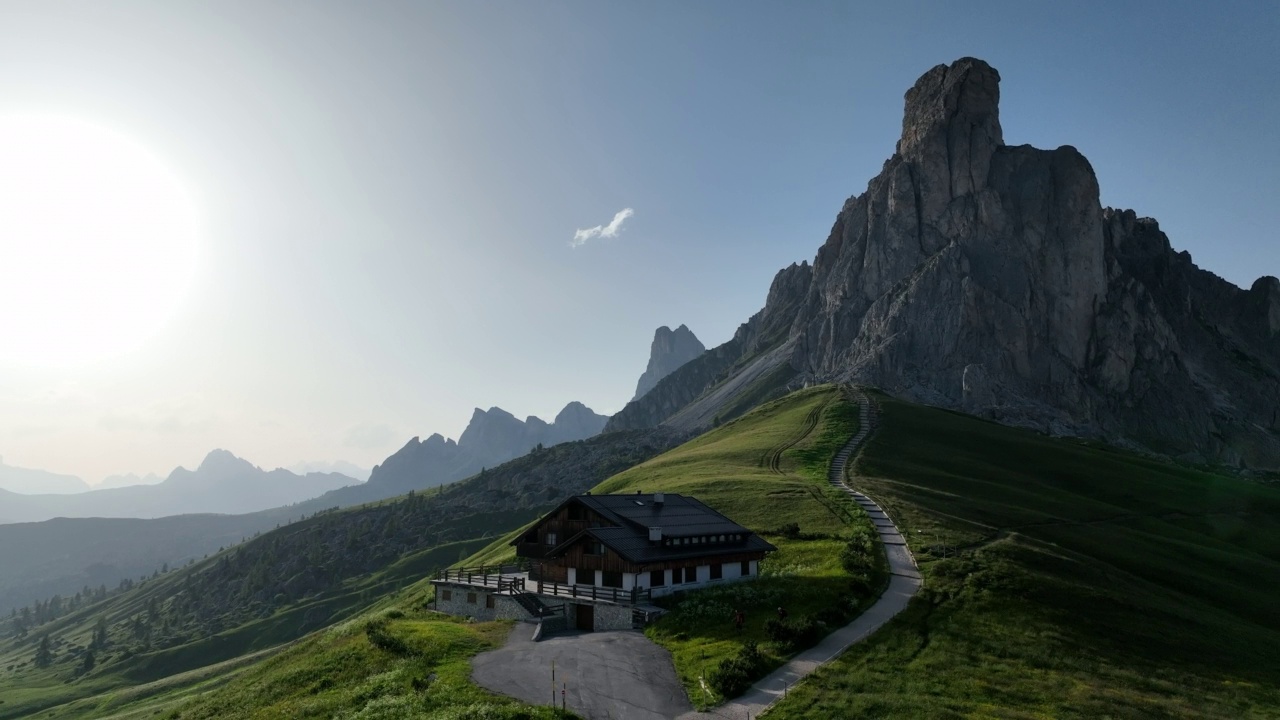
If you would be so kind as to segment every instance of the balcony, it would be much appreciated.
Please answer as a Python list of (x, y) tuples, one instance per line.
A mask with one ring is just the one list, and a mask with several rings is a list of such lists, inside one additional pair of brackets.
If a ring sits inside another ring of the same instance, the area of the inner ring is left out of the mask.
[(647, 605), (652, 603), (652, 592), (646, 588), (625, 589), (588, 585), (572, 585), (548, 581), (538, 582), (532, 579), (516, 565), (436, 570), (433, 580), (437, 582), (493, 589), (500, 593), (512, 594), (528, 593), (568, 600), (578, 600), (626, 605)]

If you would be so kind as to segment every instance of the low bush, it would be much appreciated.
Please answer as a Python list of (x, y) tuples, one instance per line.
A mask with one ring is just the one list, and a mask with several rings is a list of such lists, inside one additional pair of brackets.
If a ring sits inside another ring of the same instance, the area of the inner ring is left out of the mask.
[(754, 680), (764, 674), (769, 665), (768, 661), (758, 648), (756, 642), (746, 642), (736, 656), (723, 660), (707, 676), (708, 685), (716, 692), (726, 698), (736, 697), (746, 691)]
[(794, 649), (808, 647), (817, 643), (827, 632), (827, 625), (812, 615), (806, 615), (798, 618), (783, 620), (771, 619), (765, 625), (765, 633), (771, 640), (788, 649)]
[(395, 655), (404, 656), (416, 654), (414, 650), (400, 638), (387, 631), (387, 621), (384, 619), (370, 620), (364, 627), (366, 636), (371, 644), (380, 649)]

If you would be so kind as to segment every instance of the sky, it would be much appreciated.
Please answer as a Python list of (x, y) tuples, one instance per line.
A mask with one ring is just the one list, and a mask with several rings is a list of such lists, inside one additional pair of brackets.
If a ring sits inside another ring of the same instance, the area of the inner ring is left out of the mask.
[[(222, 447), (265, 467), (340, 459), (371, 467), (414, 436), (459, 435), (476, 406), (550, 418), (572, 399), (613, 414), (631, 397), (656, 326), (687, 324), (709, 348), (722, 342), (763, 303), (772, 275), (790, 263), (812, 259), (845, 199), (861, 192), (891, 154), (901, 128), (903, 93), (930, 67), (969, 55), (986, 59), (1002, 74), (1001, 119), (1007, 144), (1074, 145), (1091, 160), (1106, 204), (1157, 218), (1176, 249), (1188, 250), (1198, 264), (1245, 288), (1262, 274), (1280, 275), (1280, 74), (1280, 6), (1272, 2), (804, 2), (110, 2), (6, 2), (0, 3), (0, 116), (64, 117), (118, 134), (159, 162), (189, 203), (194, 253), (188, 267), (151, 262), (104, 270), (73, 307), (105, 306), (114, 293), (133, 292), (164, 319), (126, 348), (41, 362), (2, 351), (17, 340), (0, 336), (0, 453), (8, 464), (79, 475), (92, 483), (115, 473), (166, 473)], [(0, 260), (11, 274), (79, 288), (42, 265), (12, 232), (0, 238)], [(69, 201), (55, 212), (94, 226), (95, 212)]]

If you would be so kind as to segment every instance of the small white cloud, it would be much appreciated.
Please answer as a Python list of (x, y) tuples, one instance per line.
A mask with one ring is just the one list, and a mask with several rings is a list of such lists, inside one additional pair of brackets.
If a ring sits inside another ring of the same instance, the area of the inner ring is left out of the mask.
[(621, 230), (623, 222), (635, 214), (632, 208), (626, 208), (616, 213), (609, 225), (598, 225), (592, 228), (575, 230), (573, 241), (569, 242), (571, 247), (578, 247), (595, 238), (612, 238), (617, 236)]

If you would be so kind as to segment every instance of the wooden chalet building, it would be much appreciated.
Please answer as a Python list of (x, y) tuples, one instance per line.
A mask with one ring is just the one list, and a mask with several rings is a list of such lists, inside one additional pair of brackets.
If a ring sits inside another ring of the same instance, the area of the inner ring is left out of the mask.
[(650, 603), (655, 596), (753, 578), (759, 574), (759, 561), (776, 548), (762, 538), (694, 498), (675, 494), (655, 493), (651, 495), (580, 495), (565, 501), (513, 541), (521, 566), (440, 570), (434, 579), (437, 610), (484, 619), (509, 618), (541, 621), (547, 628), (570, 627), (586, 630), (639, 628), (662, 612)]
[(616, 588), (625, 591), (643, 589), (656, 596), (679, 590), (758, 576), (758, 562), (776, 547), (696, 499), (676, 494), (657, 493), (650, 495), (583, 495), (570, 498), (514, 541), (518, 556), (533, 563), (529, 576), (531, 581)]

